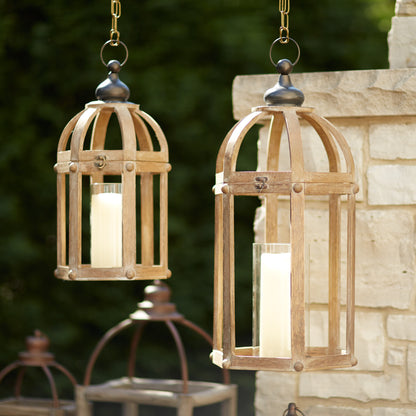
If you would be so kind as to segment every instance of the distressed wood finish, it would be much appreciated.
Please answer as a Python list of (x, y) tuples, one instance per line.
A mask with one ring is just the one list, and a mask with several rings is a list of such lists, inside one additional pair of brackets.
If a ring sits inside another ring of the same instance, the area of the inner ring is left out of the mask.
[[(355, 241), (355, 195), (358, 191), (354, 176), (355, 172), (354, 163), (348, 144), (342, 135), (331, 123), (315, 114), (311, 108), (262, 106), (253, 109), (251, 114), (238, 122), (229, 132), (221, 145), (216, 161), (215, 209), (214, 335), (212, 361), (218, 366), (231, 369), (287, 371), (315, 370), (350, 367), (356, 364), (354, 353), (354, 283)], [(243, 347), (236, 345), (235, 292), (234, 246), (234, 199), (241, 195), (262, 197), (265, 214), (265, 234), (262, 241), (269, 243), (281, 243), (278, 231), (279, 198), (285, 198), (291, 208), (289, 221), (291, 252), (291, 358), (261, 357), (257, 345)], [(305, 283), (305, 253), (307, 243), (305, 233), (305, 214), (308, 198), (317, 196), (327, 196), (328, 224), (328, 341), (326, 347), (316, 347), (307, 344), (305, 313), (306, 306)], [(266, 171), (237, 171), (236, 166), (241, 145), (248, 131), (257, 123), (269, 123), (269, 133), (267, 138)], [(328, 171), (318, 172), (305, 170), (304, 161), (301, 122), (309, 124), (316, 132), (323, 145), (324, 152), (328, 160)], [(341, 340), (340, 286), (341, 262), (341, 212), (344, 207), (347, 212), (346, 235), (347, 241), (346, 260), (347, 269), (346, 340)], [(288, 136), (290, 167), (289, 171), (279, 171), (279, 157), (282, 138)], [(342, 202), (344, 196), (348, 202)]]
[[(138, 105), (130, 103), (107, 103), (96, 101), (87, 104), (85, 109), (74, 117), (63, 130), (58, 144), (57, 161), (55, 168), (57, 175), (57, 267), (55, 274), (58, 278), (69, 280), (121, 280), (164, 279), (170, 277), (167, 258), (167, 196), (168, 182), (167, 175), (170, 170), (167, 142), (162, 130), (152, 117), (140, 110)], [(90, 183), (103, 183), (108, 176), (118, 177), (122, 184), (123, 221), (122, 226), (122, 267), (98, 268), (84, 262), (82, 258), (83, 250), (82, 243), (85, 238), (82, 228), (83, 217), (82, 206), (87, 194), (83, 178), (88, 177)], [(121, 149), (109, 150), (105, 148), (108, 125), (112, 114), (117, 118), (121, 134)], [(159, 203), (159, 218), (154, 218), (154, 183), (155, 176), (159, 177), (158, 197)], [(155, 221), (158, 221), (159, 235), (159, 256), (155, 256)], [(92, 124), (91, 138), (86, 137)], [(140, 242), (140, 252), (138, 255), (136, 245)], [(89, 139), (89, 149), (84, 148)], [(138, 192), (141, 198), (135, 198)], [(141, 206), (135, 206), (139, 200)]]

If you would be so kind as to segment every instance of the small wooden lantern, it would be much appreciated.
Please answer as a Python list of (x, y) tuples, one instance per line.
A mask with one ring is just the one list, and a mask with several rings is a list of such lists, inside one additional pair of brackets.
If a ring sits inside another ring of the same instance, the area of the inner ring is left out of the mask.
[[(128, 102), (129, 89), (118, 77), (121, 66), (118, 61), (113, 60), (108, 63), (109, 77), (97, 87), (96, 94), (98, 100), (86, 104), (85, 109), (75, 116), (63, 130), (58, 146), (56, 169), (57, 175), (57, 262), (56, 277), (67, 280), (115, 280), (164, 279), (170, 277), (167, 261), (167, 174), (171, 168), (168, 162), (168, 146), (162, 130), (152, 117), (139, 109), (139, 105)], [(121, 148), (105, 149), (109, 121), (113, 114), (117, 119), (121, 136)], [(91, 204), (85, 203), (90, 197), (88, 187), (92, 187)], [(89, 220), (90, 215), (90, 233), (86, 231)], [(136, 210), (139, 214), (136, 219)]]
[[(225, 138), (219, 151), (216, 165), (215, 206), (216, 221), (215, 238), (214, 334), (213, 363), (224, 368), (251, 370), (295, 371), (348, 367), (357, 364), (354, 355), (354, 273), (355, 231), (355, 194), (359, 191), (354, 179), (354, 163), (348, 144), (342, 135), (330, 122), (315, 114), (311, 108), (301, 108), (304, 98), (302, 92), (292, 86), (289, 75), (294, 65), (288, 60), (281, 60), (276, 66), (281, 75), (277, 85), (265, 93), (266, 106), (258, 107), (235, 125)], [(234, 204), (239, 196), (253, 196), (261, 199), (264, 216), (264, 237), (260, 236), (261, 244), (254, 244), (253, 346), (238, 346), (236, 340), (235, 256), (235, 243)], [(248, 132), (257, 123), (269, 124), (266, 157), (262, 171), (238, 171), (236, 167), (241, 145)], [(305, 127), (312, 131), (326, 158), (327, 171), (314, 171), (305, 166), (304, 153), (306, 138), (302, 135)], [(308, 228), (307, 220), (314, 212), (318, 213), (326, 230), (318, 243)], [(320, 252), (325, 252), (326, 260), (313, 268), (308, 260), (310, 244), (320, 244)], [(289, 161), (287, 169), (282, 168), (282, 150), (285, 146)], [(317, 276), (309, 278), (309, 270), (318, 267)], [(311, 299), (307, 294), (318, 292), (322, 295)], [(325, 325), (313, 325), (318, 316)], [(319, 285), (314, 292), (313, 284)], [(318, 333), (312, 332), (319, 327)]]

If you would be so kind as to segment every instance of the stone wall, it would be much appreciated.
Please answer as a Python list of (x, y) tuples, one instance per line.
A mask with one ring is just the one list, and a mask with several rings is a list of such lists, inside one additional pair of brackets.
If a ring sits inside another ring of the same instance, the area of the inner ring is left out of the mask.
[[(293, 84), (304, 92), (306, 99), (304, 106), (313, 107), (318, 114), (327, 118), (341, 130), (351, 147), (357, 167), (360, 190), (357, 207), (356, 290), (356, 355), (360, 363), (354, 369), (296, 373), (257, 372), (256, 416), (273, 416), (281, 414), (289, 402), (293, 401), (310, 416), (320, 415), (367, 416), (416, 416), (416, 270), (415, 247), (416, 194), (416, 68), (323, 73), (293, 74)], [(237, 76), (233, 86), (234, 115), (237, 120), (248, 114), (253, 106), (262, 105), (263, 92), (275, 84), (278, 75)], [(315, 157), (312, 149), (305, 159)], [(259, 160), (261, 165), (262, 156), (260, 144)], [(265, 139), (260, 132), (260, 141)]]

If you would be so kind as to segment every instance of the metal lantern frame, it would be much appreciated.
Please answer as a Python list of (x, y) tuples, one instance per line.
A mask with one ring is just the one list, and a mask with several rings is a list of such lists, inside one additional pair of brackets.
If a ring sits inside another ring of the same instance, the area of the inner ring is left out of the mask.
[[(348, 367), (356, 364), (354, 353), (354, 278), (355, 248), (355, 195), (358, 191), (354, 176), (354, 161), (349, 147), (343, 135), (327, 120), (315, 114), (311, 108), (304, 108), (291, 104), (271, 105), (258, 107), (234, 126), (224, 140), (218, 154), (216, 168), (215, 205), (215, 271), (214, 294), (214, 344), (212, 361), (223, 368), (253, 370), (295, 371)], [(265, 243), (278, 243), (278, 201), (282, 196), (290, 200), (291, 290), (291, 358), (259, 356), (259, 346), (236, 347), (235, 320), (234, 199), (245, 195), (262, 197), (265, 210)], [(329, 243), (328, 247), (329, 273), (329, 285), (328, 308), (329, 312), (328, 347), (308, 347), (305, 336), (305, 197), (323, 195), (329, 197)], [(255, 124), (270, 122), (266, 157), (267, 171), (236, 171), (240, 147), (248, 132)], [(311, 172), (306, 170), (304, 164), (301, 124), (305, 122), (313, 127), (323, 144), (329, 165), (329, 172)], [(341, 301), (339, 291), (340, 279), (341, 235), (341, 198), (346, 198), (347, 221), (346, 320), (346, 351), (339, 350)], [(289, 147), (290, 171), (279, 171), (279, 154), (282, 132), (285, 128)], [(282, 75), (279, 88), (289, 94), (287, 84), (292, 89), (287, 73)], [(342, 156), (345, 162), (345, 169), (342, 168)]]
[[(140, 110), (139, 105), (128, 102), (114, 102), (111, 100), (91, 102), (67, 124), (61, 135), (58, 146), (56, 170), (57, 174), (57, 262), (56, 277), (67, 280), (119, 280), (164, 279), (171, 276), (167, 264), (167, 175), (171, 167), (168, 161), (168, 146), (164, 133), (152, 117)], [(122, 267), (93, 267), (82, 262), (82, 211), (83, 177), (88, 176), (91, 183), (103, 183), (106, 175), (115, 175), (121, 177), (122, 189)], [(121, 133), (122, 148), (115, 150), (104, 149), (109, 121), (112, 114), (116, 115)], [(159, 185), (159, 262), (155, 263), (154, 186), (154, 175), (160, 176)], [(141, 262), (136, 265), (136, 209), (136, 195), (139, 191), (140, 197)], [(85, 149), (86, 137), (91, 125), (93, 124), (89, 149)], [(155, 150), (151, 134), (153, 130), (159, 149)], [(136, 179), (140, 175), (140, 191), (136, 187)], [(113, 77), (118, 74), (111, 73), (108, 78)], [(69, 209), (67, 214), (67, 201)], [(69, 225), (67, 234), (67, 221)]]
[[(77, 382), (73, 375), (63, 366), (56, 361), (54, 355), (47, 351), (50, 343), (48, 337), (36, 329), (34, 335), (26, 338), (26, 350), (18, 354), (18, 360), (11, 363), (0, 371), (0, 384), (14, 369), (18, 372), (14, 386), (14, 399), (0, 400), (0, 414), (33, 415), (33, 414), (46, 415), (55, 414), (60, 416), (75, 414), (75, 404), (72, 400), (59, 400), (57, 386), (50, 368), (54, 368), (64, 375), (71, 383), (75, 390)], [(47, 399), (22, 398), (21, 394), (22, 386), (26, 369), (30, 367), (41, 369), (46, 377), (50, 387), (53, 400)]]

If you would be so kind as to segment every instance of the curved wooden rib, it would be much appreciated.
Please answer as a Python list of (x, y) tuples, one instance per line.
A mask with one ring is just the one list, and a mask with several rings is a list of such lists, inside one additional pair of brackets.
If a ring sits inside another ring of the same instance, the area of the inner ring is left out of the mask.
[(85, 111), (85, 109), (81, 111), (71, 119), (65, 127), (61, 134), (58, 144), (57, 152), (58, 150), (58, 152), (66, 150), (68, 141), (70, 136), (73, 131), (74, 127), (81, 116)]
[(216, 173), (220, 173), (223, 172), (224, 156), (226, 147), (228, 143), (230, 137), (238, 126), (237, 122), (230, 130), (227, 134), (222, 143), (219, 150), (216, 161)]
[(223, 170), (224, 174), (224, 178), (226, 181), (231, 172), (235, 172), (238, 154), (241, 144), (250, 128), (257, 123), (260, 119), (264, 118), (267, 114), (261, 111), (255, 111), (243, 119), (239, 122), (237, 124), (230, 135), (225, 149), (224, 156)]
[(284, 109), (284, 116), (286, 124), (289, 146), (290, 161), (292, 176), (292, 182), (304, 182), (304, 164), (303, 149), (301, 137), (300, 123), (299, 122), (298, 116), (296, 113), (296, 109)]
[(161, 153), (165, 153), (167, 158), (168, 157), (168, 146), (165, 135), (164, 134), (161, 128), (157, 122), (148, 114), (140, 110), (136, 110), (136, 113), (146, 121), (151, 127), (154, 131), (156, 135), (156, 138), (159, 144)]
[(349, 146), (346, 140), (339, 130), (335, 128), (334, 125), (324, 118), (320, 118), (320, 119), (324, 126), (328, 128), (334, 138), (337, 142), (343, 154), (346, 164), (347, 172), (351, 174), (354, 179), (355, 175), (355, 166), (352, 154)]
[(79, 161), (79, 155), (82, 151), (84, 146), (85, 137), (90, 125), (92, 121), (99, 111), (99, 109), (93, 108), (86, 108), (82, 113), (78, 121), (75, 126), (73, 133), (70, 147), (71, 151), (71, 161)]
[(308, 121), (318, 134), (324, 146), (328, 159), (329, 171), (334, 172), (341, 172), (341, 165), (337, 147), (331, 134), (329, 134), (328, 130), (324, 129), (321, 122), (322, 118), (312, 113), (299, 113), (300, 116), (307, 121)]
[(131, 111), (132, 118), (134, 123), (135, 131), (139, 146), (139, 151), (153, 151), (153, 145), (151, 137), (148, 129), (146, 125), (143, 121), (141, 117), (135, 112)]

